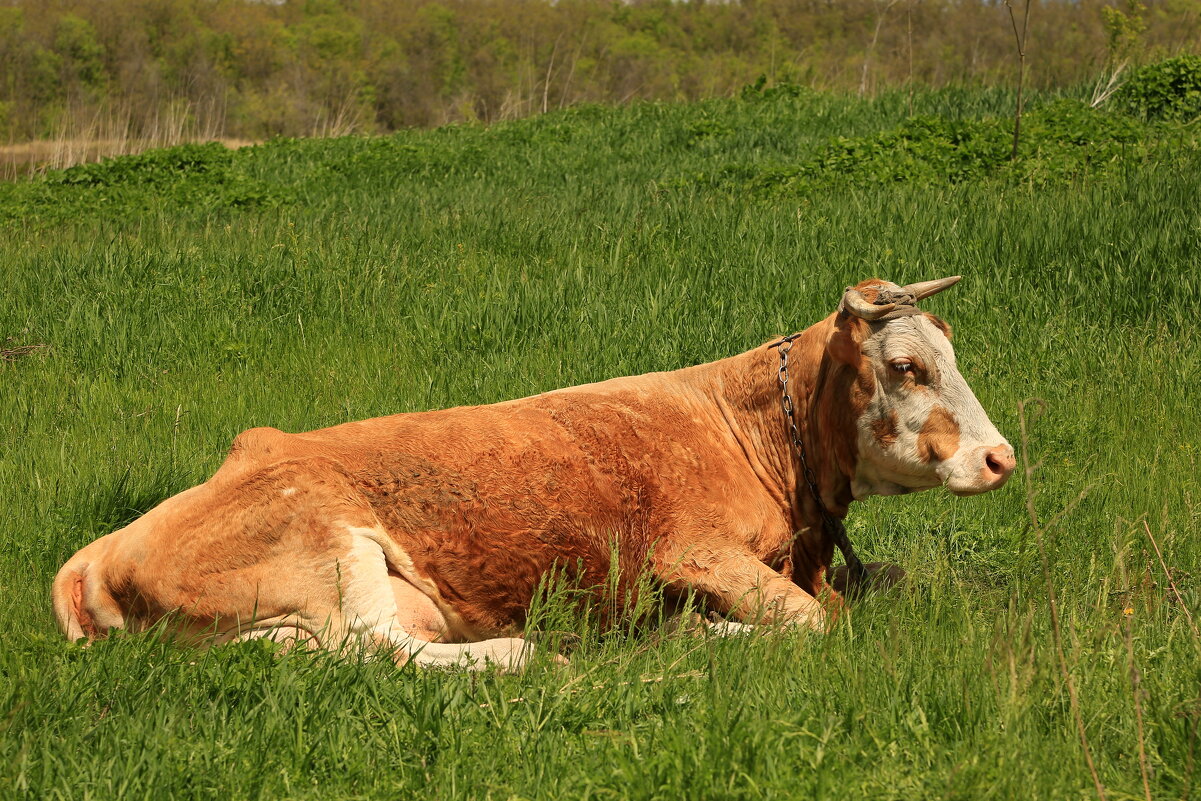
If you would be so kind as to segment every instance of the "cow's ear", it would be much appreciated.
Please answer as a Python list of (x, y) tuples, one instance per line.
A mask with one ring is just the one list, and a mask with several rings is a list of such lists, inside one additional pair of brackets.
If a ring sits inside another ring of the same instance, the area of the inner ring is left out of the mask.
[(835, 361), (851, 365), (858, 365), (861, 355), (861, 344), (866, 335), (867, 324), (863, 320), (845, 311), (838, 312), (834, 317), (835, 324), (833, 333), (827, 345), (827, 351)]

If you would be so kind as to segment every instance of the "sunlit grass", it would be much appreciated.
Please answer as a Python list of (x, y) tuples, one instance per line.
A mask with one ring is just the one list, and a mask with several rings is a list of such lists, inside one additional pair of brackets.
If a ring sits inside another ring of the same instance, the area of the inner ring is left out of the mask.
[[(903, 592), (866, 600), (828, 637), (785, 634), (720, 641), (634, 632), (584, 636), (568, 669), (540, 666), (523, 676), (471, 676), (304, 654), (274, 655), (259, 643), (196, 652), (133, 636), (82, 651), (60, 640), (48, 604), (52, 574), (76, 548), (212, 473), (236, 432), (260, 424), (298, 431), (376, 415), (499, 400), (607, 377), (680, 367), (733, 354), (830, 312), (844, 286), (874, 274), (901, 282), (963, 273), (964, 282), (927, 305), (952, 323), (961, 369), (1002, 431), (1017, 442), (1017, 401), (1042, 396), (1049, 411), (1032, 429), (1037, 509), (1046, 521), (1084, 492), (1082, 503), (1048, 533), (1049, 557), (1091, 748), (1113, 797), (1143, 796), (1123, 620), (1132, 619), (1153, 795), (1176, 798), (1190, 791), (1201, 706), (1201, 647), (1167, 590), (1141, 524), (1146, 518), (1197, 618), (1201, 503), (1197, 486), (1201, 189), (1196, 154), (1042, 187), (987, 183), (846, 188), (798, 197), (746, 197), (681, 181), (725, 159), (807, 158), (832, 135), (864, 135), (898, 125), (907, 109), (896, 97), (869, 104), (818, 94), (795, 102), (588, 109), (486, 130), (468, 127), (400, 136), (385, 146), (363, 139), (276, 143), (242, 152), (220, 199), (262, 182), (274, 193), (264, 202), (199, 204), (134, 183), (70, 212), (9, 222), (0, 243), (6, 281), (0, 312), (0, 347), (47, 346), (0, 364), (0, 588), (0, 795), (36, 798), (214, 797), (678, 798), (682, 797), (1077, 798), (1092, 793), (1052, 650), (1038, 555), (1027, 526), (1021, 482), (974, 500), (937, 493), (857, 503), (847, 524), (863, 556), (900, 562), (911, 576)], [(1005, 98), (941, 95), (918, 102), (996, 114)], [(689, 136), (700, 119), (720, 120), (719, 138)]]

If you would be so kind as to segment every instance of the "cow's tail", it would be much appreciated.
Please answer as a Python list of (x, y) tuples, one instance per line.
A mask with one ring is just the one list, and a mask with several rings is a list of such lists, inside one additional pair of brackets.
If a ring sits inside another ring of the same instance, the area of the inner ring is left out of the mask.
[(95, 630), (85, 604), (87, 575), (89, 563), (81, 558), (82, 554), (76, 553), (57, 573), (52, 586), (52, 597), (54, 613), (60, 630), (69, 641), (74, 642), (85, 637), (91, 640), (95, 635)]

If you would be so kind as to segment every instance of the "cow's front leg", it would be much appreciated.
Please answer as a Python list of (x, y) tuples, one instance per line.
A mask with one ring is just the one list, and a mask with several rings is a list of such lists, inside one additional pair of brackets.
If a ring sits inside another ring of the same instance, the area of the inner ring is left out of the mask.
[(669, 548), (655, 554), (654, 560), (657, 577), (678, 593), (692, 590), (705, 597), (712, 607), (745, 623), (784, 623), (804, 625), (820, 630), (825, 628), (826, 614), (820, 603), (794, 583), (769, 567), (746, 550), (731, 542), (718, 541), (703, 543), (693, 543), (674, 549)]

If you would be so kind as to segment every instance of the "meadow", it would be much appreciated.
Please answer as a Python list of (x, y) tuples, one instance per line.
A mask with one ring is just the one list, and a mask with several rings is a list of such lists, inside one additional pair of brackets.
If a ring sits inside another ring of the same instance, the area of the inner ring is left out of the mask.
[[(1085, 92), (1034, 95), (1019, 159), (1008, 159), (1010, 92), (954, 89), (887, 93), (873, 99), (762, 85), (734, 98), (693, 103), (574, 108), (495, 126), (462, 125), (374, 138), (279, 140), (233, 152), (210, 144), (159, 150), (0, 186), (0, 443), (0, 797), (50, 799), (162, 798), (875, 798), (1097, 798), (1080, 731), (1108, 799), (1197, 797), (1201, 695), (1201, 493), (1198, 489), (1201, 265), (1201, 152), (1196, 124), (1088, 108)], [(491, 402), (608, 377), (681, 367), (743, 351), (829, 314), (845, 286), (872, 275), (903, 283), (953, 274), (965, 280), (926, 305), (951, 322), (961, 370), (1000, 430), (1019, 447), (1019, 473), (1002, 491), (963, 500), (939, 491), (856, 503), (846, 523), (862, 557), (900, 563), (910, 576), (897, 591), (864, 599), (826, 636), (784, 631), (727, 639), (679, 635), (651, 625), (596, 633), (587, 618), (547, 608), (538, 625), (581, 634), (569, 668), (540, 664), (520, 675), (423, 671), (379, 661), (274, 651), (261, 642), (196, 651), (144, 636), (118, 636), (85, 650), (63, 641), (50, 614), (49, 581), (72, 551), (212, 474), (238, 431), (264, 424), (295, 432), (387, 413)], [(1027, 413), (1028, 447), (1022, 448), (1019, 402), (1043, 399), (1046, 414)], [(1049, 586), (1059, 615), (1062, 665), (1051, 626)], [(1080, 705), (1078, 726), (1063, 666)]]

